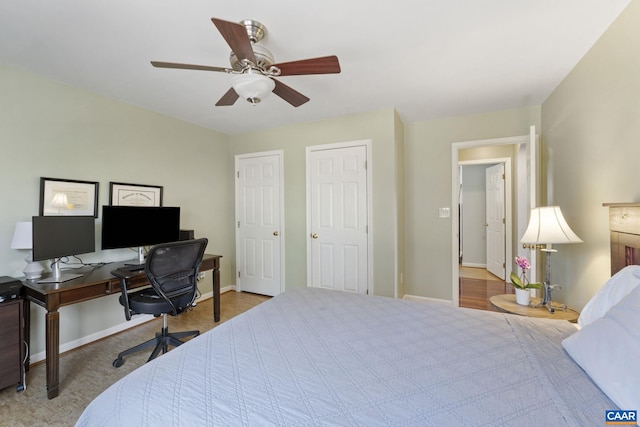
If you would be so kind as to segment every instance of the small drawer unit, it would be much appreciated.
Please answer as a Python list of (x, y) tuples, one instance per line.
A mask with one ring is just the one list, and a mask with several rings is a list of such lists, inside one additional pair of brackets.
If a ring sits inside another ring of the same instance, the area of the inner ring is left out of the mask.
[(0, 389), (14, 385), (19, 392), (24, 389), (24, 368), (25, 346), (23, 333), (24, 329), (23, 301), (21, 298), (9, 300), (0, 303)]

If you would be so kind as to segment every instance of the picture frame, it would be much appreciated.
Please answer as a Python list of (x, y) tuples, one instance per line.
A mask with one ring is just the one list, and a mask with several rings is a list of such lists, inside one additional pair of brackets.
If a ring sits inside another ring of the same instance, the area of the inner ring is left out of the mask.
[(161, 207), (163, 202), (163, 186), (137, 184), (114, 182), (110, 182), (110, 193), (109, 198), (111, 206), (138, 206)]
[(99, 182), (41, 177), (40, 180), (40, 201), (39, 216), (92, 216), (97, 219), (98, 213), (98, 194)]

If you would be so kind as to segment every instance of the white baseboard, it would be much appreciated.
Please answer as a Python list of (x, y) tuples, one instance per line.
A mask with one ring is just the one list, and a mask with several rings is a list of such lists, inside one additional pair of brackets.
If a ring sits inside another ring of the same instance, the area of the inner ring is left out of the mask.
[[(234, 285), (228, 285), (230, 286), (221, 287), (220, 293), (222, 294), (232, 290), (234, 291), (236, 290), (236, 286)], [(214, 297), (212, 292), (210, 293), (208, 293), (209, 296), (206, 298), (205, 299)]]
[[(123, 331), (140, 325), (156, 318), (151, 315), (137, 315), (130, 321), (126, 321), (101, 331), (61, 344), (59, 348), (60, 354), (74, 349), (109, 336)], [(46, 352), (45, 351), (30, 355), (30, 363), (36, 363), (45, 360), (46, 356)], [(213, 297), (213, 291), (200, 295), (196, 302), (201, 302)], [(221, 288), (221, 294), (235, 289), (235, 286), (226, 286)]]
[(434, 303), (448, 305), (453, 305), (453, 302), (450, 300), (439, 299), (435, 298), (425, 297), (410, 295), (406, 295), (402, 298), (405, 300), (418, 302), (425, 303)]
[[(154, 319), (155, 317), (151, 315), (141, 315), (133, 317), (131, 321), (127, 321), (101, 331), (82, 337), (78, 339), (61, 344), (59, 348), (60, 354), (112, 335), (147, 322)], [(30, 355), (30, 363), (33, 364), (45, 360), (46, 356), (46, 352), (42, 352)]]
[(462, 264), (460, 264), (464, 267), (479, 268), (487, 269), (486, 268), (486, 263), (474, 263), (462, 262)]

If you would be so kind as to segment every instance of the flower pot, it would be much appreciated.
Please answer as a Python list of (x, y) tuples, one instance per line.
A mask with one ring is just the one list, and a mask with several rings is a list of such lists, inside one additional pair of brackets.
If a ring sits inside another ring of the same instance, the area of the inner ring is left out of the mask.
[(522, 305), (529, 305), (530, 301), (530, 290), (528, 289), (515, 289), (516, 299), (516, 303)]

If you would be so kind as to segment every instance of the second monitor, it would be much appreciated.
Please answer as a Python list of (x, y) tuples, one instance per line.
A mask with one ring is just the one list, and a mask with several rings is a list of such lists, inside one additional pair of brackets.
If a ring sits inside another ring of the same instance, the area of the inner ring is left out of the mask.
[(102, 249), (138, 248), (138, 264), (144, 264), (144, 247), (169, 242), (178, 241), (180, 236), (180, 207), (151, 207), (129, 206), (102, 206)]

